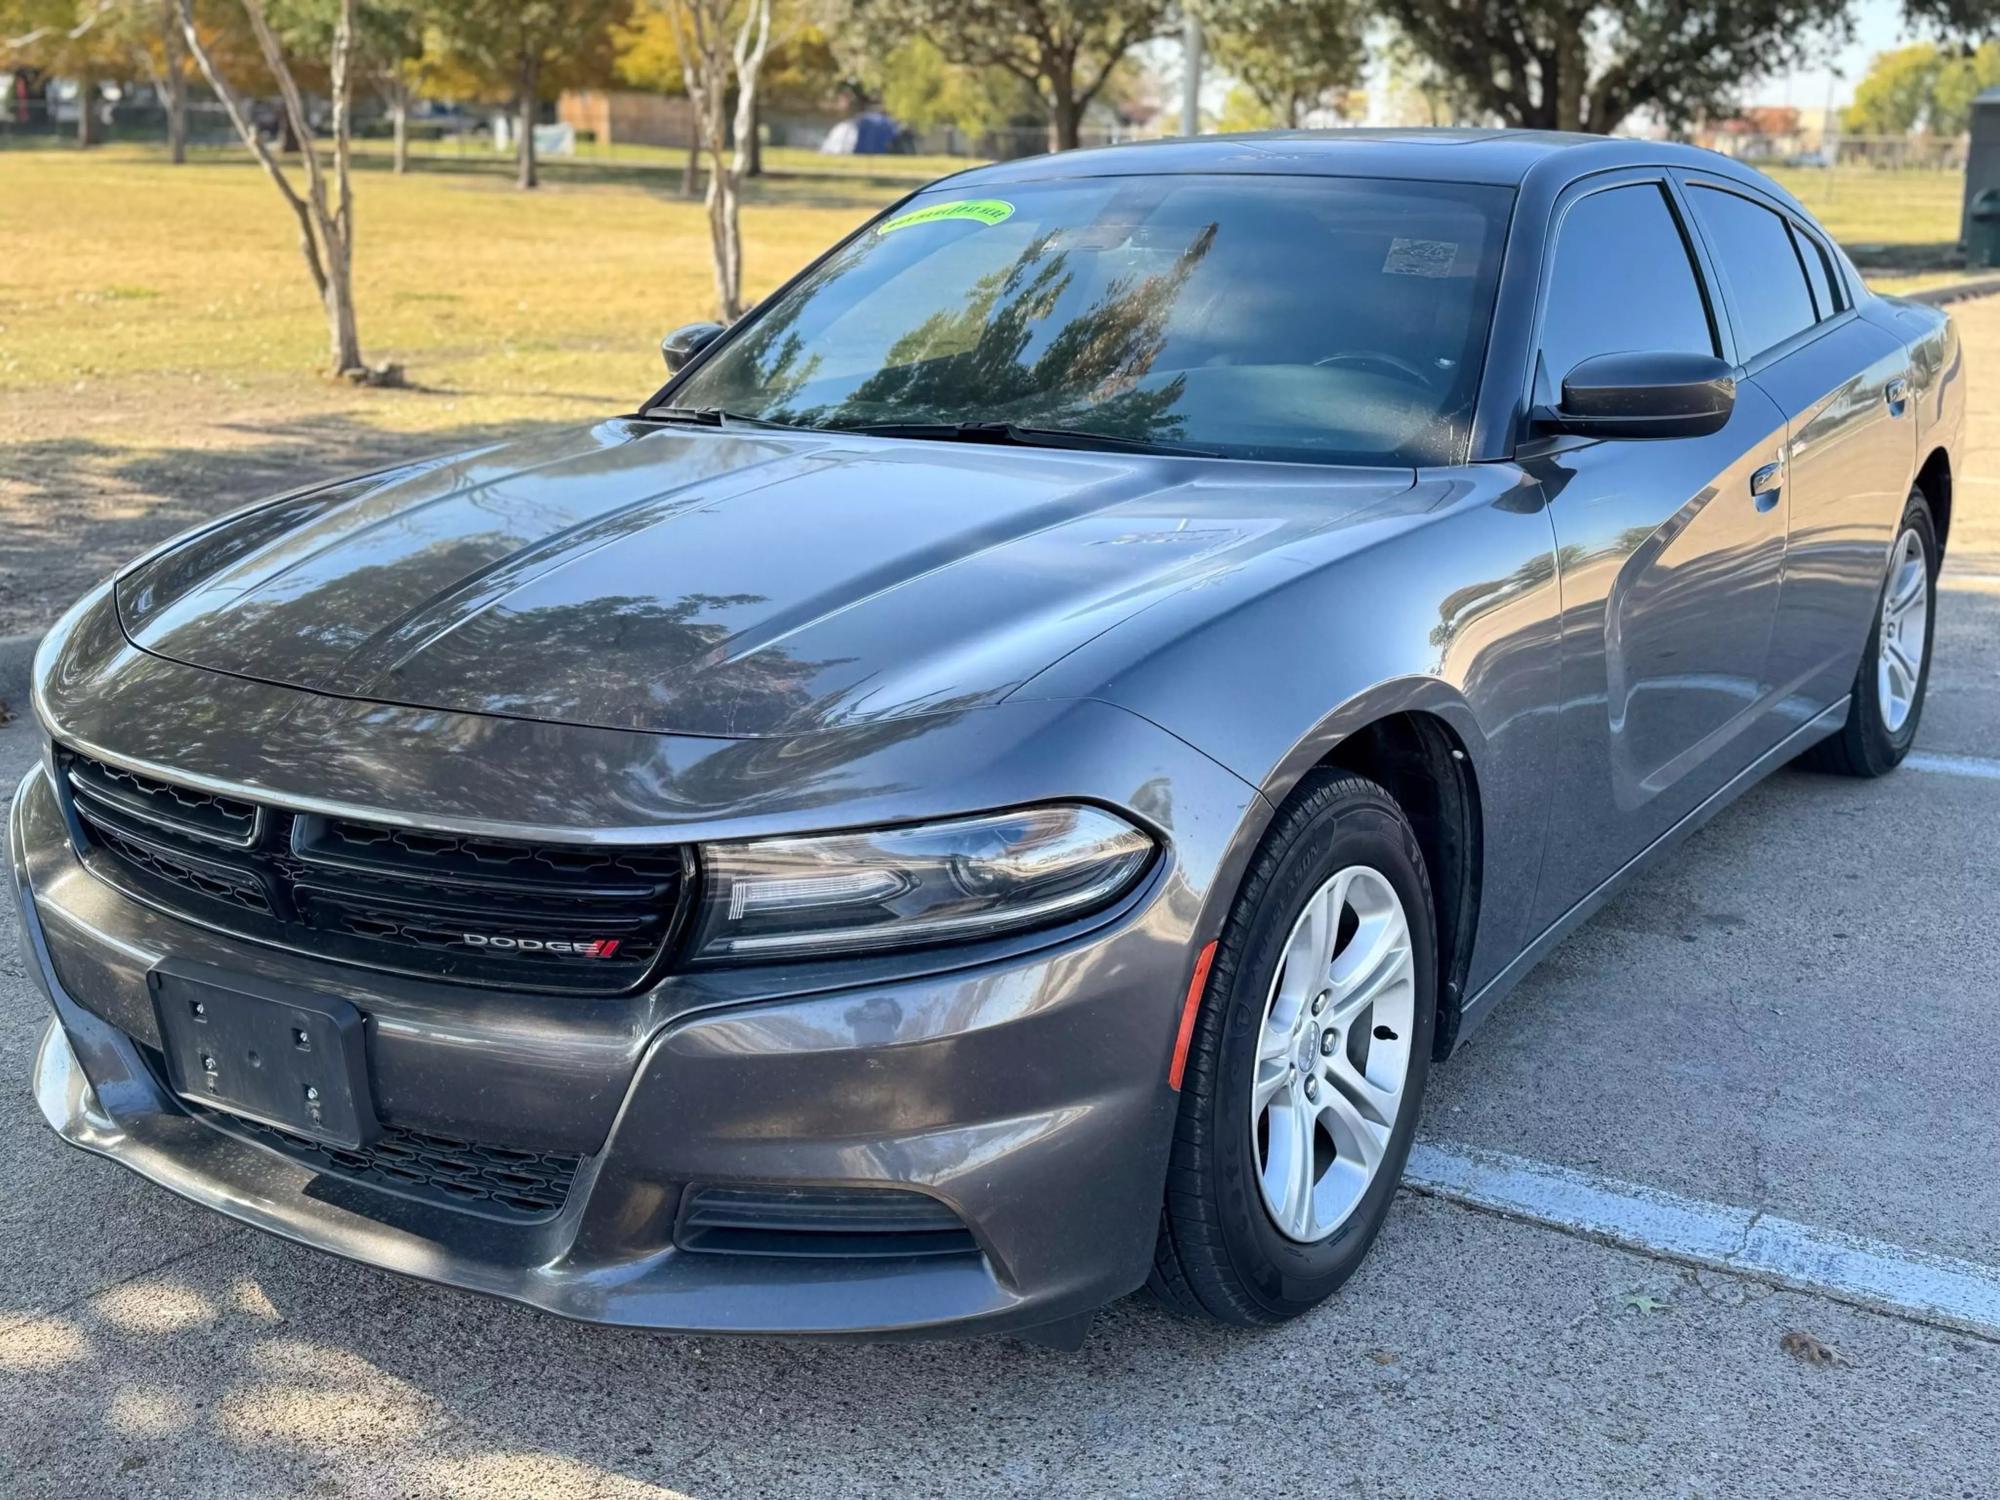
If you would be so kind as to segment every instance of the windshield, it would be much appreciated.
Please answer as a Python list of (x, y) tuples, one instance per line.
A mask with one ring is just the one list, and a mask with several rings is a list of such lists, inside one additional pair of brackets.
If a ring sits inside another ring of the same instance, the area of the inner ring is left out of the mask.
[(1182, 175), (1013, 183), (986, 190), (934, 188), (855, 236), (788, 291), (767, 303), (671, 395), (673, 404), (810, 427), (854, 428), (1002, 423), (1202, 450), (1235, 457), (1368, 464), (1448, 463), (1461, 457), (1484, 350), (1511, 191), (1500, 187), (1338, 178)]

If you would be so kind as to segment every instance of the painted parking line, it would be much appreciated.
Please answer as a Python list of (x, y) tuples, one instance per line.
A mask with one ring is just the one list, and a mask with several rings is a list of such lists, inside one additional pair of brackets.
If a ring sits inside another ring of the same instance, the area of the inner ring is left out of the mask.
[(1913, 751), (1902, 762), (1902, 767), (1925, 773), (1950, 775), (1977, 779), (2000, 780), (2000, 760), (1975, 756)]
[(1510, 1155), (1443, 1143), (1418, 1142), (1412, 1149), (1405, 1182), (1417, 1192), (1686, 1264), (1725, 1270), (1865, 1308), (1949, 1326), (2000, 1340), (2000, 1269), (1842, 1234), (1741, 1207), (1711, 1203)]

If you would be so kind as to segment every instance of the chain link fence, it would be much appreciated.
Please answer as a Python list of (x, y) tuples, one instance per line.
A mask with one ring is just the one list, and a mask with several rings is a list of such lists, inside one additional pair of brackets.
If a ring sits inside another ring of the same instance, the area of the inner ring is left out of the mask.
[[(1039, 154), (1050, 150), (1049, 134), (1043, 126), (1026, 125), (969, 131), (947, 126), (923, 130), (898, 127), (888, 154), (1003, 160)], [(167, 111), (141, 86), (114, 97), (109, 91), (92, 102), (90, 138), (98, 142), (165, 143), (168, 137)], [(81, 103), (73, 97), (8, 98), (0, 94), (0, 145), (80, 139)], [(412, 146), (464, 151), (492, 149), (494, 108), (421, 105), (406, 125)], [(837, 120), (830, 116), (766, 118), (762, 130), (765, 145), (819, 151)], [(227, 145), (235, 139), (224, 107), (212, 100), (191, 99), (186, 107), (190, 145)], [(386, 112), (365, 101), (357, 101), (354, 131), (364, 138), (387, 137), (393, 128)], [(276, 141), (284, 126), (276, 100), (252, 102), (253, 118), (267, 137)], [(1090, 128), (1081, 132), (1081, 146), (1101, 146), (1138, 138), (1132, 129)], [(606, 144), (597, 131), (579, 128), (579, 153), (586, 155)], [(686, 147), (685, 133), (668, 133), (643, 143)], [(315, 127), (326, 125), (324, 104), (308, 99)]]
[(1969, 137), (1840, 135), (1823, 139), (1814, 133), (1800, 132), (1778, 135), (1717, 133), (1696, 142), (1753, 166), (1830, 167), (1905, 171), (1964, 172), (1968, 151)]
[[(1846, 135), (1827, 138), (1806, 131), (1773, 135), (1719, 131), (1699, 133), (1695, 142), (1752, 165), (1963, 173), (1968, 151), (1967, 137)], [(888, 154), (1006, 161), (1049, 151), (1048, 130), (1035, 124), (972, 131), (946, 126), (920, 130), (897, 126)], [(493, 108), (421, 105), (407, 123), (408, 138), (416, 148), (464, 153), (494, 149)], [(92, 103), (91, 138), (101, 142), (165, 143), (168, 115), (147, 87), (104, 93)], [(80, 137), (81, 102), (71, 97), (12, 98), (0, 94), (0, 146)], [(831, 116), (767, 117), (762, 128), (765, 145), (818, 152), (837, 121)], [(220, 103), (196, 98), (186, 105), (190, 145), (232, 145), (235, 133)], [(361, 137), (388, 137), (392, 128), (387, 112), (358, 100), (354, 129)], [(1115, 144), (1158, 132), (1098, 127), (1080, 133), (1083, 147)], [(275, 100), (252, 102), (253, 118), (269, 139), (277, 140), (283, 129), (282, 113)], [(608, 143), (578, 120), (579, 154), (599, 154)], [(325, 105), (309, 100), (316, 128), (324, 125)], [(680, 137), (647, 143), (686, 146)]]

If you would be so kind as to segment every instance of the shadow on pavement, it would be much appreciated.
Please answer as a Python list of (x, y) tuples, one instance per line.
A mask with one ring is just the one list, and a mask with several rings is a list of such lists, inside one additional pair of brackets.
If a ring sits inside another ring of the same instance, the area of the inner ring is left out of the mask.
[[(41, 630), (92, 584), (166, 537), (242, 504), (316, 482), (593, 420), (468, 424), (408, 432), (383, 429), (352, 413), (320, 413), (262, 422), (215, 422), (199, 428), (200, 441), (141, 447), (76, 434), (15, 443), (0, 449), (0, 637)], [(607, 398), (603, 415), (620, 408)]]

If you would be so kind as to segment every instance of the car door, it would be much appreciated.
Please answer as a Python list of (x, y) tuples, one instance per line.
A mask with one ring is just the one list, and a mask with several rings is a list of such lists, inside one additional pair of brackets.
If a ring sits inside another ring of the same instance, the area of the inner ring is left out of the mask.
[(1767, 671), (1779, 714), (1796, 727), (1847, 694), (1876, 607), (1886, 555), (1911, 485), (1917, 454), (1908, 394), (1908, 357), (1901, 339), (1857, 315), (1842, 268), (1813, 227), (1784, 207), (1741, 184), (1684, 173), (1681, 184), (1717, 274), (1740, 361), (1750, 381), (1774, 400), (1789, 419), (1784, 455), (1789, 537), (1785, 574)]
[[(1553, 439), (1525, 448), (1524, 465), (1542, 481), (1556, 538), (1563, 621), (1555, 811), (1535, 907), (1543, 922), (1557, 919), (1765, 751), (1779, 736), (1765, 698), (1767, 649), (1780, 595), (1786, 535), (1785, 493), (1759, 484), (1758, 473), (1778, 460), (1786, 429), (1781, 411), (1757, 386), (1741, 382), (1727, 425), (1707, 436), (1614, 440)], [(1664, 172), (1588, 178), (1557, 201), (1538, 317), (1533, 404), (1557, 403), (1563, 374), (1587, 357), (1616, 352), (1690, 352), (1729, 357), (1729, 348), (1684, 206)]]

